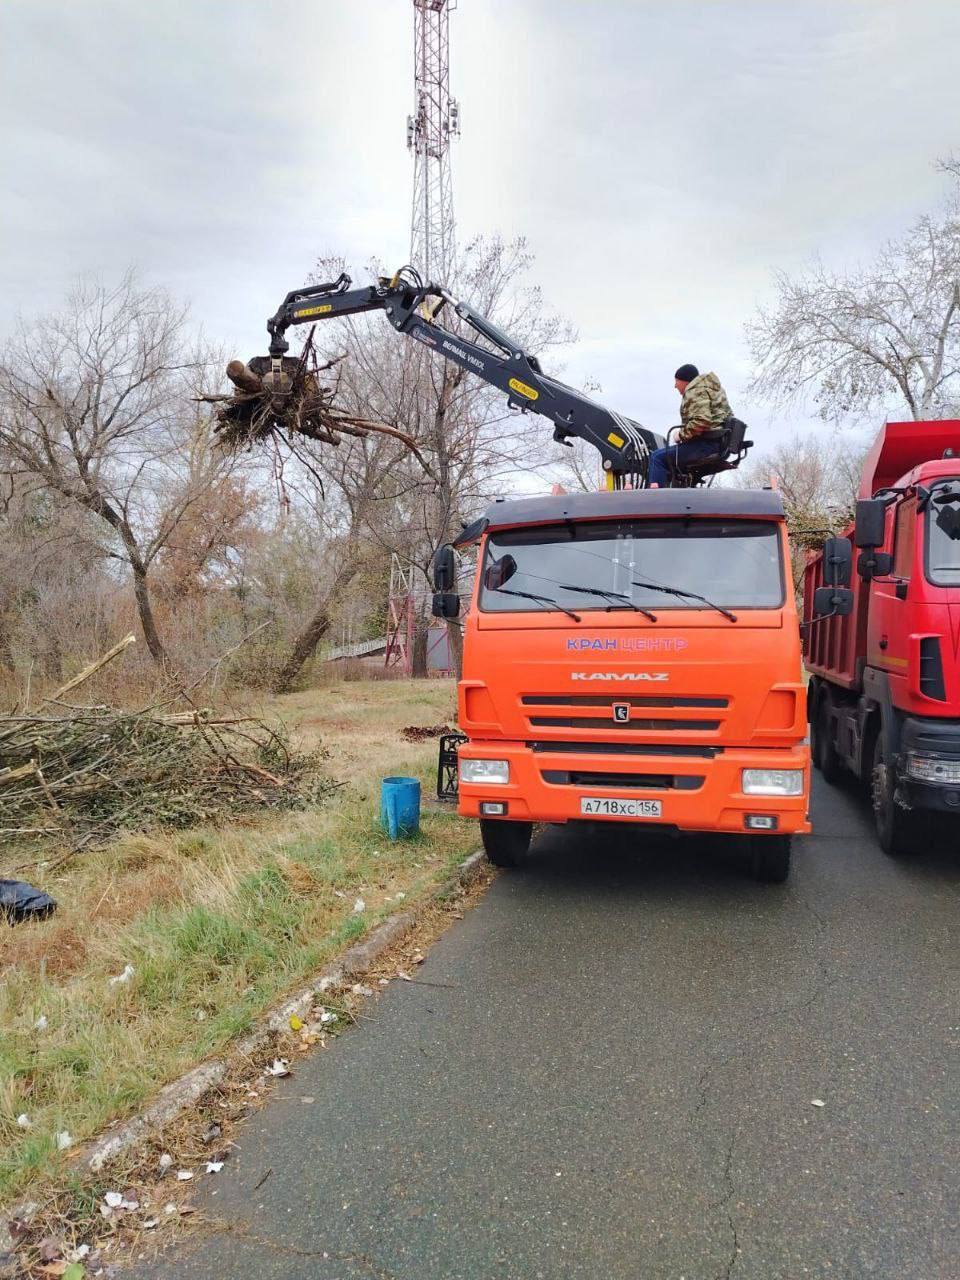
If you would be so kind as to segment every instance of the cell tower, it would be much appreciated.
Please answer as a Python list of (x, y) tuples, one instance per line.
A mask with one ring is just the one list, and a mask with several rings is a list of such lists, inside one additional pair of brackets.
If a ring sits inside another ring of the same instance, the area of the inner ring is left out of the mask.
[(449, 148), (451, 139), (460, 135), (460, 106), (449, 92), (449, 13), (457, 7), (457, 0), (413, 0), (415, 19), (415, 112), (407, 118), (407, 144), (414, 156), (414, 188), (411, 228), (410, 260), (428, 282), (446, 282), (450, 277), (455, 257), (455, 229)]

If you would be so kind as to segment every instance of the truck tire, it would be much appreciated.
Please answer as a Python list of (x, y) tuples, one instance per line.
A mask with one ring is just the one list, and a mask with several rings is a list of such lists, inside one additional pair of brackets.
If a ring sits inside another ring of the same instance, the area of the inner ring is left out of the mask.
[(532, 833), (532, 823), (497, 819), (480, 819), (481, 838), (486, 856), (493, 865), (503, 868), (515, 867), (521, 862), (529, 847)]
[(903, 857), (916, 853), (923, 839), (923, 827), (922, 816), (897, 804), (895, 800), (895, 782), (892, 769), (884, 754), (883, 731), (877, 735), (874, 751), (871, 784), (871, 797), (878, 840), (883, 851), (891, 857)]
[(831, 733), (831, 708), (830, 695), (824, 691), (817, 699), (812, 729), (812, 751), (813, 763), (828, 784), (836, 785), (843, 779), (844, 767), (841, 758), (836, 750)]
[(788, 879), (790, 867), (791, 851), (791, 835), (771, 835), (769, 836), (746, 836), (750, 856), (751, 872), (755, 880), (767, 883), (783, 883)]

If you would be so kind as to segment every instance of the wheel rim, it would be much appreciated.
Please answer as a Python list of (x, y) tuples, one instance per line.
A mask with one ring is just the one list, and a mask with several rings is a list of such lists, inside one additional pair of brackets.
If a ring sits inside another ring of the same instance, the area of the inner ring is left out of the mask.
[(872, 796), (874, 812), (878, 829), (883, 835), (889, 830), (892, 818), (892, 799), (890, 787), (890, 775), (889, 770), (878, 748), (874, 766), (872, 782)]

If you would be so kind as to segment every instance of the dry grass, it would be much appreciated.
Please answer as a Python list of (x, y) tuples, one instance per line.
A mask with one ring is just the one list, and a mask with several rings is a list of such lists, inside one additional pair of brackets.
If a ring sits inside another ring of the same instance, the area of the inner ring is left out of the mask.
[[(455, 690), (449, 681), (337, 683), (272, 701), (262, 710), (281, 715), (309, 747), (321, 744), (330, 749), (330, 772), (347, 784), (323, 809), (277, 814), (215, 828), (127, 836), (104, 848), (79, 855), (47, 880), (40, 869), (33, 879), (60, 901), (60, 910), (47, 921), (0, 932), (0, 1200), (6, 1201), (38, 1179), (54, 1176), (63, 1164), (54, 1136), (65, 1129), (78, 1142), (134, 1108), (167, 1081), (220, 1048), (251, 1025), (263, 1009), (392, 910), (425, 896), (470, 847), (471, 825), (448, 810), (427, 807), (419, 840), (390, 844), (377, 823), (379, 778), (399, 771), (421, 777), (426, 798), (433, 790), (436, 743), (406, 744), (398, 732), (406, 725), (450, 720)], [(109, 983), (128, 964), (135, 970), (128, 982)], [(21, 1113), (30, 1117), (29, 1130), (16, 1125)], [(365, 901), (361, 914), (352, 910), (358, 896)]]

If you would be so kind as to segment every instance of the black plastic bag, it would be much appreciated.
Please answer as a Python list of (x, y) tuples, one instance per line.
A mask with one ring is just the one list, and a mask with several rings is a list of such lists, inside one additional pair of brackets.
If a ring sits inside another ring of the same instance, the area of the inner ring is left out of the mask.
[(40, 920), (52, 914), (57, 909), (57, 903), (47, 894), (22, 881), (0, 879), (0, 917), (5, 918), (8, 923), (15, 924), (30, 920)]

